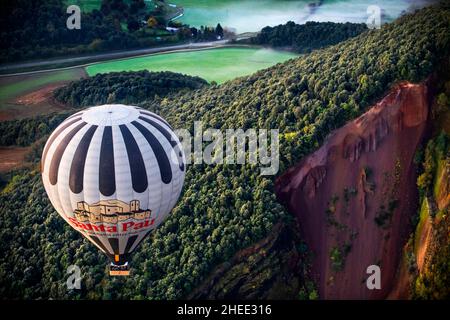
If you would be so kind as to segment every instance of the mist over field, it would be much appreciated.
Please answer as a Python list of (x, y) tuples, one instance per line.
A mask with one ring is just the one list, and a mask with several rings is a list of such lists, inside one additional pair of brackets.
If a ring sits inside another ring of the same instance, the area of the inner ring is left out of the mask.
[(373, 5), (379, 6), (383, 13), (383, 22), (390, 22), (403, 12), (415, 8), (419, 8), (430, 2), (426, 0), (413, 1), (409, 0), (390, 1), (386, 0), (362, 0), (354, 1), (342, 0), (322, 1), (300, 0), (246, 0), (242, 1), (234, 0), (217, 1), (201, 0), (172, 0), (171, 3), (183, 6), (185, 15), (179, 19), (183, 22), (194, 26), (209, 25), (215, 25), (218, 21), (224, 26), (234, 29), (238, 32), (255, 32), (266, 26), (273, 26), (290, 21), (301, 23), (308, 21), (355, 22), (366, 22), (368, 16), (367, 11), (368, 6)]

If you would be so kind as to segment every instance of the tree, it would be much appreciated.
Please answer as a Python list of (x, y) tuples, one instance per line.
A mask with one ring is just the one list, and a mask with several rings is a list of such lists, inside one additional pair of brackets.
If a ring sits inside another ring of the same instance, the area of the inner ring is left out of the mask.
[[(85, 299), (96, 298), (129, 299), (139, 297), (162, 299), (187, 297), (195, 286), (203, 282), (217, 265), (232, 260), (228, 258), (246, 246), (267, 237), (273, 225), (290, 215), (278, 202), (274, 193), (274, 177), (261, 177), (259, 168), (248, 164), (244, 166), (220, 165), (215, 166), (197, 165), (188, 168), (182, 197), (170, 216), (142, 245), (132, 262), (137, 272), (131, 279), (111, 279), (99, 265), (105, 264), (106, 258), (67, 226), (52, 208), (44, 192), (40, 176), (35, 167), (10, 174), (18, 177), (9, 179), (7, 185), (0, 194), (0, 247), (3, 254), (0, 258), (0, 296), (12, 299), (72, 298)], [(320, 146), (333, 127), (358, 115), (389, 90), (389, 84), (406, 80), (399, 73), (408, 64), (425, 77), (428, 66), (422, 66), (419, 58), (430, 52), (434, 68), (450, 53), (435, 46), (448, 40), (447, 28), (450, 11), (439, 7), (422, 9), (376, 31), (348, 40), (337, 45), (217, 86), (202, 86), (194, 90), (189, 90), (190, 79), (180, 80), (179, 75), (160, 82), (162, 77), (158, 74), (144, 75), (106, 74), (67, 86), (62, 98), (79, 102), (106, 99), (111, 92), (118, 92), (117, 87), (124, 88), (119, 93), (136, 100), (141, 107), (161, 115), (175, 128), (192, 128), (194, 121), (201, 120), (220, 129), (250, 126), (261, 128), (279, 128), (281, 133), (299, 132), (296, 139), (280, 141), (280, 172), (289, 168)], [(39, 140), (47, 129), (39, 124), (46, 123), (49, 130), (54, 130), (73, 110), (35, 118), (0, 122), (0, 141), (3, 146), (12, 144), (29, 145)], [(69, 264), (83, 265), (83, 273), (93, 277), (88, 286), (76, 294), (67, 292), (61, 279), (55, 278), (58, 273), (64, 275)], [(338, 268), (343, 266), (346, 249), (339, 247), (330, 254)], [(333, 102), (344, 88), (348, 92), (341, 102), (356, 112), (343, 112)], [(183, 88), (184, 92), (171, 91), (162, 98), (149, 98), (153, 92), (162, 90), (170, 84), (170, 88)], [(265, 259), (268, 273), (274, 272), (281, 265)], [(380, 64), (377, 58), (380, 52), (385, 52), (391, 64)], [(369, 86), (359, 86), (358, 79), (362, 73), (367, 74)], [(302, 94), (293, 94), (291, 86), (296, 83), (301, 84)], [(441, 268), (440, 282), (449, 270)], [(369, 83), (382, 83), (372, 91)], [(293, 115), (297, 107), (301, 108), (299, 113), (300, 119)], [(449, 261), (448, 254), (442, 254), (443, 263)], [(239, 269), (234, 269), (238, 278), (244, 274)], [(30, 270), (33, 274), (25, 276), (23, 270)], [(400, 55), (407, 55), (408, 59), (400, 61)], [(61, 256), (68, 251), (68, 261)], [(237, 195), (235, 191), (240, 187), (242, 191)], [(53, 249), (45, 249), (50, 243)]]
[(159, 23), (156, 17), (152, 16), (151, 15), (147, 21), (147, 23), (148, 27), (153, 28), (158, 26), (159, 24)]
[(138, 22), (134, 19), (130, 19), (127, 24), (128, 31), (133, 32), (139, 29), (140, 26)]
[(215, 31), (216, 35), (221, 38), (223, 38), (224, 34), (224, 31), (221, 25), (219, 24), (221, 23), (217, 24)]

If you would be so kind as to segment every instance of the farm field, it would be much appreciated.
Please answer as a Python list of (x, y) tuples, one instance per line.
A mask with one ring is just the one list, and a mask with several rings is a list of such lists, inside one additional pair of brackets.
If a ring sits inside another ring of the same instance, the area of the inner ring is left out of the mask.
[(99, 73), (145, 70), (154, 71), (171, 71), (199, 77), (203, 78), (210, 82), (213, 81), (220, 83), (242, 76), (248, 75), (276, 64), (298, 56), (292, 53), (265, 49), (243, 48), (220, 48), (218, 49), (212, 49), (195, 51), (161, 54), (128, 59), (94, 64), (86, 68), (88, 75), (93, 76)]
[[(83, 12), (90, 12), (96, 9), (100, 11), (101, 5), (102, 0), (66, 0), (66, 4), (69, 5), (71, 4), (78, 5)], [(147, 4), (147, 6), (153, 6), (153, 4), (151, 0), (144, 0)], [(126, 1), (129, 2), (131, 1)]]
[(74, 68), (59, 71), (40, 73), (29, 75), (21, 75), (5, 77), (0, 77), (0, 107), (6, 104), (13, 99), (25, 94), (43, 87), (44, 86), (53, 83), (77, 80), (84, 76), (83, 68)]
[(54, 90), (68, 82), (80, 79), (87, 76), (83, 68), (73, 68), (64, 70), (25, 75), (20, 75), (4, 77), (0, 77), (0, 121), (16, 119), (33, 116), (61, 110), (62, 106), (53, 103), (52, 94)]
[(95, 9), (99, 10), (101, 6), (101, 0), (77, 0), (73, 1), (67, 0), (66, 3), (68, 5), (75, 4), (73, 5), (78, 5), (82, 11), (83, 12), (90, 12), (94, 10)]

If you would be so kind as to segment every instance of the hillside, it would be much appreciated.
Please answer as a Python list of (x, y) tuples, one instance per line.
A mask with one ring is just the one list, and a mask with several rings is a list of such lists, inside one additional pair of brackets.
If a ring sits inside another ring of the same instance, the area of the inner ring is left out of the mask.
[[(216, 39), (216, 28), (208, 28), (200, 30), (179, 24), (174, 25), (170, 20), (179, 14), (178, 10), (171, 7), (164, 1), (154, 0), (150, 2), (142, 0), (99, 0), (94, 3), (88, 3), (84, 0), (78, 1), (56, 0), (5, 0), (1, 2), (0, 19), (0, 62), (17, 62), (22, 60), (39, 59), (57, 56), (63, 57), (115, 50), (155, 47), (187, 41), (207, 41)], [(80, 27), (73, 29), (67, 28), (67, 22), (73, 23), (72, 15), (73, 11), (68, 15), (67, 11), (69, 5), (80, 5), (81, 14), (79, 19)], [(174, 33), (165, 29), (167, 25), (176, 26), (180, 31)]]
[[(429, 89), (427, 84), (415, 84), (403, 83), (395, 87), (378, 103), (361, 116), (332, 133), (321, 148), (305, 158), (296, 166), (290, 169), (276, 181), (277, 195), (298, 218), (306, 241), (315, 254), (313, 268), (320, 294), (324, 299), (384, 299), (392, 289), (401, 253), (402, 243), (406, 243), (411, 218), (416, 209), (416, 199), (414, 155), (424, 137), (429, 113)], [(367, 267), (376, 264), (382, 269), (381, 290), (369, 290), (365, 284)]]
[[(417, 226), (406, 249), (408, 263), (410, 267), (410, 288), (413, 298), (420, 299), (448, 299), (450, 295), (450, 279), (449, 275), (450, 269), (450, 241), (449, 237), (450, 219), (449, 214), (450, 192), (450, 160), (449, 147), (450, 135), (448, 131), (441, 134), (428, 142), (425, 151), (424, 172), (419, 176), (418, 183), (421, 194), (420, 202), (419, 219)], [(423, 185), (425, 176), (430, 176), (429, 185)]]
[(111, 102), (125, 104), (135, 104), (141, 101), (153, 99), (155, 96), (164, 97), (171, 93), (191, 90), (200, 88), (207, 85), (207, 81), (198, 77), (194, 77), (171, 72), (150, 72), (145, 70), (136, 72), (113, 72), (105, 74), (98, 74), (92, 77), (78, 81), (72, 83), (55, 91), (54, 95), (57, 100), (72, 107), (79, 107), (105, 104)]
[(304, 24), (298, 24), (290, 21), (285, 24), (272, 27), (265, 27), (255, 37), (243, 42), (248, 42), (252, 44), (263, 45), (267, 45), (273, 47), (279, 47), (290, 48), (296, 52), (301, 53), (307, 53), (317, 49), (333, 45), (358, 35), (367, 30), (367, 26), (364, 24), (349, 23), (317, 22), (311, 21)]
[(419, 194), (419, 200), (418, 213), (415, 220), (415, 229), (412, 233), (408, 242), (404, 249), (404, 259), (408, 272), (406, 277), (409, 281), (407, 286), (410, 296), (416, 299), (448, 299), (450, 295), (450, 241), (449, 237), (450, 219), (449, 215), (450, 201), (450, 109), (449, 105), (450, 89), (450, 60), (439, 71), (439, 78), (443, 80), (436, 89), (437, 94), (433, 102), (433, 107), (430, 139), (425, 143), (416, 155), (416, 161), (420, 168), (417, 183)]
[[(1, 218), (0, 296), (14, 298), (54, 298), (173, 299), (188, 296), (216, 266), (230, 259), (240, 249), (245, 248), (266, 237), (278, 221), (290, 222), (290, 216), (277, 200), (274, 191), (274, 177), (259, 176), (259, 169), (247, 164), (243, 166), (221, 165), (212, 166), (200, 165), (190, 166), (187, 172), (183, 195), (169, 218), (142, 246), (132, 260), (133, 276), (126, 279), (112, 279), (106, 276), (105, 267), (106, 259), (61, 220), (52, 208), (44, 192), (38, 169), (19, 172), (3, 190), (0, 199)], [(389, 91), (392, 85), (401, 81), (420, 82), (430, 74), (442, 57), (448, 57), (450, 46), (450, 7), (436, 7), (424, 9), (412, 15), (408, 15), (378, 30), (369, 31), (345, 42), (275, 66), (248, 77), (142, 104), (146, 108), (162, 115), (173, 127), (192, 129), (193, 121), (202, 120), (205, 127), (220, 128), (279, 128), (283, 137), (280, 142), (280, 175), (319, 147), (330, 132), (358, 116)], [(62, 278), (67, 267), (72, 264), (80, 265), (84, 276), (85, 286), (81, 292), (67, 292)], [(35, 131), (41, 121), (0, 123), (0, 136), (19, 126), (26, 126), (27, 130), (16, 130), (22, 134)], [(9, 140), (23, 141), (27, 139), (17, 137)]]

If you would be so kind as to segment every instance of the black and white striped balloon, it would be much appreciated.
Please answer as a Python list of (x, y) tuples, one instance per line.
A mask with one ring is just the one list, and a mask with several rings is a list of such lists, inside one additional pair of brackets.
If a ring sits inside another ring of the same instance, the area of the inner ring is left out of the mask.
[(86, 109), (71, 116), (58, 126), (49, 138), (44, 148), (41, 164), (44, 187), (52, 204), (60, 215), (73, 227), (79, 231), (118, 264), (127, 263), (128, 256), (150, 232), (158, 226), (167, 216), (175, 205), (180, 195), (185, 175), (185, 159), (181, 144), (169, 124), (158, 115), (137, 107), (122, 105), (104, 105)]

